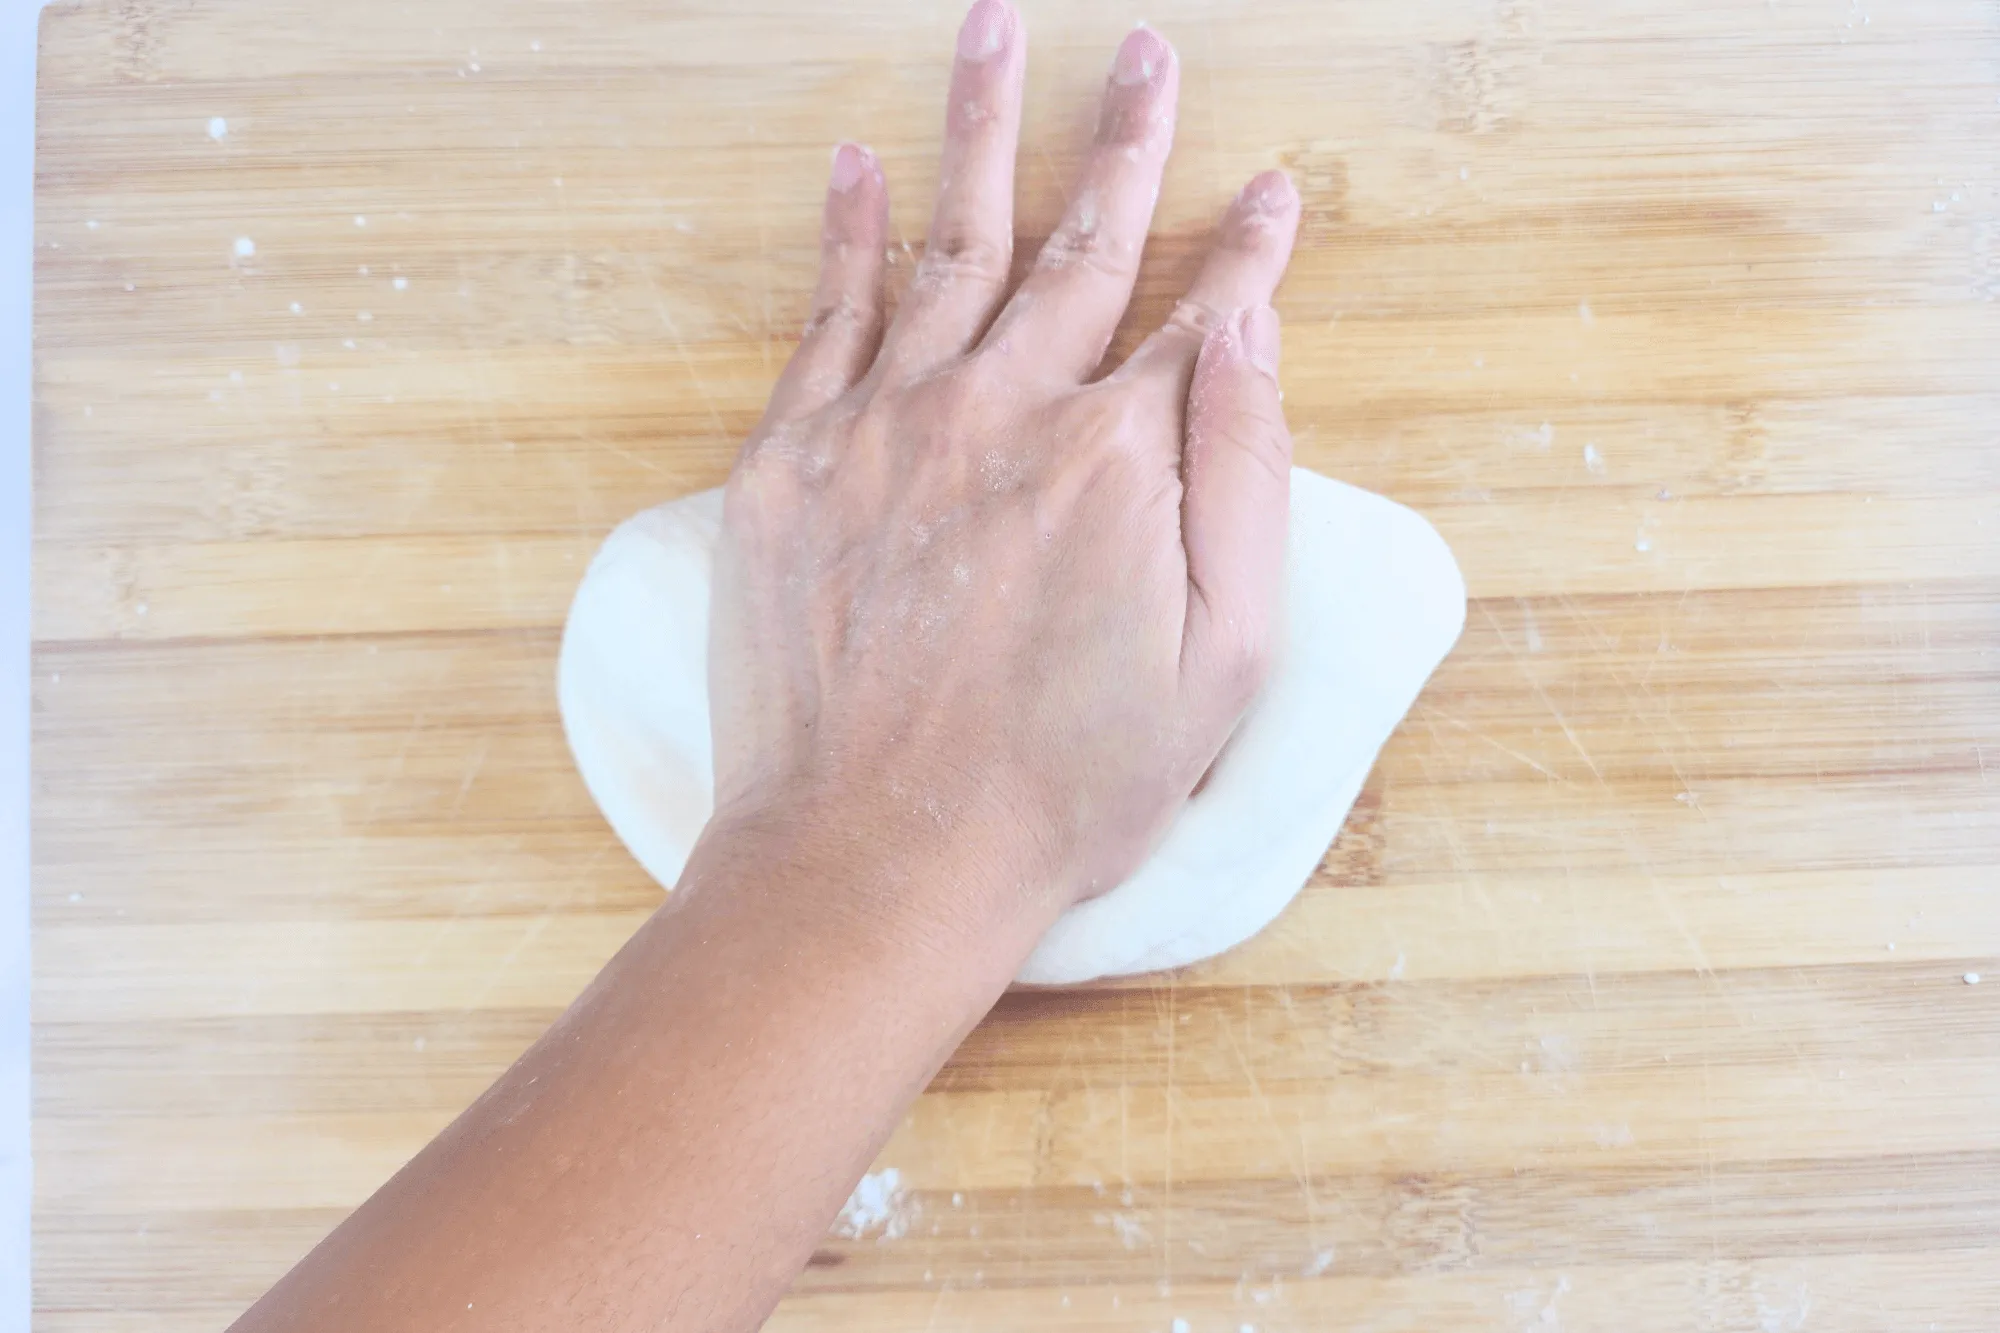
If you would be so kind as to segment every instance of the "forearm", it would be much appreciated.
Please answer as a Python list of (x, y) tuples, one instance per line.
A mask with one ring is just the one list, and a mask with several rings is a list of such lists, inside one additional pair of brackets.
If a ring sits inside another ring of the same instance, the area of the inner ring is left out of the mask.
[(904, 1109), (998, 995), (1046, 921), (972, 908), (943, 915), (914, 899), (950, 879), (954, 903), (978, 904), (982, 860), (934, 847), (885, 857), (860, 845), (771, 826), (705, 837), (669, 905), (647, 923), (560, 1021), (487, 1093), (242, 1318), (238, 1331), (364, 1329), (391, 1332), (458, 1328), (747, 1330), (756, 1328), (800, 1268)]

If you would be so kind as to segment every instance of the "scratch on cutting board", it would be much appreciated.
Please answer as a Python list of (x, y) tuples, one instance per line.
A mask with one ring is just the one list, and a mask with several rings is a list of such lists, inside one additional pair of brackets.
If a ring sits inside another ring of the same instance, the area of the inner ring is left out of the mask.
[(469, 1011), (479, 1009), (522, 953), (543, 933), (556, 911), (552, 904), (543, 908), (534, 920), (510, 948), (489, 971), (483, 986), (461, 1007)]
[(1548, 710), (1567, 739), (1600, 785), (1608, 786), (1601, 770), (1583, 745), (1562, 711), (1554, 703), (1533, 673), (1528, 670), (1522, 657), (1486, 605), (1477, 601), (1473, 604), (1478, 606), (1505, 650), (1520, 669), (1520, 674)]
[(727, 437), (729, 434), (707, 383), (700, 374), (688, 350), (687, 342), (667, 306), (650, 271), (641, 264), (641, 270), (653, 299), (655, 310), (674, 343), (675, 350), (704, 405), (719, 436)]
[(491, 746), (491, 736), (481, 736), (478, 748), (459, 785), (448, 817), (454, 819), (458, 818), (469, 792), (484, 768)]
[(1481, 732), (1433, 703), (1426, 711), (1462, 730), (1476, 739), (1496, 749), (1552, 781), (1563, 782), (1567, 779), (1547, 768), (1529, 756)]
[(760, 304), (762, 327), (759, 343), (762, 367), (766, 375), (770, 375), (770, 332), (773, 326), (770, 250), (769, 205), (764, 156), (760, 149), (760, 132), (754, 118), (749, 125), (751, 143), (748, 155), (752, 164), (753, 191), (755, 200), (754, 215), (757, 242), (756, 265), (760, 280)]
[(1217, 1013), (1217, 1022), (1256, 1099), (1260, 1112), (1281, 1152), (1306, 1204), (1308, 1243), (1316, 1252), (1320, 1247), (1318, 1228), (1320, 1212), (1319, 1203), (1312, 1186), (1304, 1138), (1304, 1120), (1300, 1121), (1296, 1156), (1277, 1122), (1269, 1097), (1261, 1087), (1261, 1082), (1249, 1061), (1226, 1014)]

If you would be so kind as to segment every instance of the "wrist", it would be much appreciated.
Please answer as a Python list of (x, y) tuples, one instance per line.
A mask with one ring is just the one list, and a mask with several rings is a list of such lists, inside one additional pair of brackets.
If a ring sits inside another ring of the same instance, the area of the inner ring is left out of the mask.
[(783, 784), (718, 808), (696, 845), (674, 897), (699, 895), (710, 885), (735, 898), (752, 893), (763, 899), (756, 910), (773, 912), (822, 938), (908, 959), (913, 966), (933, 962), (972, 978), (992, 976), (1004, 986), (1066, 904), (1038, 841), (997, 801), (947, 802), (936, 796), (937, 787), (851, 778)]

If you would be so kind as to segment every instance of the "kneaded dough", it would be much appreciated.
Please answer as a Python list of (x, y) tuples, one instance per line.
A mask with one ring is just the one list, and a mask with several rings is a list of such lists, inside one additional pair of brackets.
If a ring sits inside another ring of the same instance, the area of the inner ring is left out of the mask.
[[(1265, 687), (1220, 756), (1201, 791), (1188, 802), (1151, 858), (1113, 891), (1072, 907), (1058, 920), (1018, 974), (1024, 983), (1059, 984), (1179, 966), (1223, 952), (1264, 928), (1304, 886), (1337, 833), (1380, 749), (1459, 635), (1466, 610), (1463, 581), (1446, 543), (1421, 516), (1382, 497), (1295, 467), (1292, 474), (1286, 636)], [(670, 890), (712, 808), (712, 755), (707, 704), (706, 663), (711, 564), (721, 518), (721, 491), (712, 489), (641, 512), (610, 533), (585, 575), (569, 613), (560, 654), (558, 692), (565, 731), (583, 779), (618, 836), (651, 876)]]

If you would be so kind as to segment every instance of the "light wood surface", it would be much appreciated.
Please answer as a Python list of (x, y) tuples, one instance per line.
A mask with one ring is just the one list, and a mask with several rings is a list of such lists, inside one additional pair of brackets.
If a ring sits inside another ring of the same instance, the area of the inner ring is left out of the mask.
[[(771, 1326), (780, 1330), (1762, 1330), (1994, 1330), (2000, 1314), (2000, 9), (1966, 0), (1406, 0), (1342, 5), (1166, 0), (1144, 12), (1184, 53), (1182, 126), (1131, 328), (1159, 319), (1238, 182), (1272, 163), (1295, 173), (1308, 221), (1285, 291), (1286, 390), (1303, 463), (1421, 508), (1453, 542), (1474, 594), (1465, 638), (1387, 751), (1323, 871), (1271, 931), (1215, 964), (1096, 990), (1010, 996), (941, 1076), (880, 1159), (904, 1184), (894, 1227), (830, 1240)], [(37, 1323), (45, 1330), (216, 1330), (455, 1113), (549, 1021), (658, 899), (592, 809), (559, 736), (552, 685), (557, 626), (593, 544), (630, 510), (719, 480), (803, 318), (828, 145), (857, 136), (886, 160), (899, 236), (922, 236), (956, 8), (918, 4), (94, 0), (42, 20), (36, 314), (35, 993)], [(1126, 8), (1028, 0), (1033, 56), (1019, 200), (1030, 245), (1054, 220)]]

